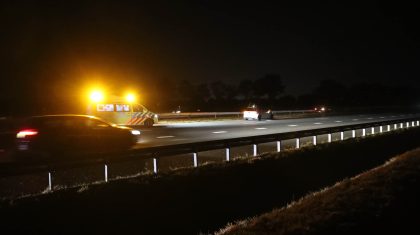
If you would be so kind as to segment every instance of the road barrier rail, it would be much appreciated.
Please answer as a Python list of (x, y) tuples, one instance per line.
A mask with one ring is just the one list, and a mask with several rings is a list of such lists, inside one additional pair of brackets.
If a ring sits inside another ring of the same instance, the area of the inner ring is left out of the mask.
[[(290, 132), (260, 135), (207, 141), (170, 145), (149, 147), (131, 150), (127, 152), (104, 155), (87, 158), (78, 158), (45, 162), (39, 162), (29, 163), (21, 162), (2, 164), (0, 166), (0, 176), (2, 177), (40, 173), (48, 173), (49, 190), (52, 190), (52, 175), (55, 171), (72, 169), (94, 165), (104, 165), (104, 181), (108, 182), (108, 166), (111, 164), (138, 160), (153, 159), (153, 172), (158, 174), (158, 169), (159, 159), (165, 157), (181, 154), (192, 154), (194, 167), (198, 167), (198, 156), (199, 152), (211, 150), (226, 149), (226, 161), (230, 161), (230, 149), (233, 147), (253, 145), (253, 156), (258, 156), (258, 144), (273, 142), (277, 142), (277, 152), (281, 152), (281, 141), (293, 139), (296, 139), (296, 148), (300, 147), (300, 138), (311, 137), (313, 138), (312, 144), (317, 145), (317, 136), (328, 134), (328, 142), (332, 142), (331, 134), (340, 133), (340, 140), (344, 140), (344, 131), (352, 131), (352, 138), (367, 136), (366, 130), (371, 128), (371, 135), (375, 133), (375, 128), (379, 127), (378, 133), (386, 132), (419, 126), (419, 117), (416, 116), (412, 118), (408, 118), (366, 123), (362, 124), (343, 125), (335, 127), (331, 127), (305, 130)], [(362, 130), (362, 136), (356, 136), (356, 130)]]
[[(191, 118), (195, 118), (208, 117), (212, 118), (223, 117), (235, 116), (240, 117), (243, 115), (243, 112), (184, 112), (186, 113), (180, 112), (182, 113), (162, 113), (158, 114), (160, 120), (161, 119), (172, 119)], [(318, 111), (312, 110), (280, 110), (278, 111), (273, 111), (271, 112), (275, 115), (280, 114), (294, 114), (311, 113), (315, 113)]]

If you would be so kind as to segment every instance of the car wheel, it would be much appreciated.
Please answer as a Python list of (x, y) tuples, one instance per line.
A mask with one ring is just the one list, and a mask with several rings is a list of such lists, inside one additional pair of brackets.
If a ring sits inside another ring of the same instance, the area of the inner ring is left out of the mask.
[(144, 123), (144, 126), (148, 127), (152, 127), (154, 123), (155, 122), (151, 119), (147, 119)]

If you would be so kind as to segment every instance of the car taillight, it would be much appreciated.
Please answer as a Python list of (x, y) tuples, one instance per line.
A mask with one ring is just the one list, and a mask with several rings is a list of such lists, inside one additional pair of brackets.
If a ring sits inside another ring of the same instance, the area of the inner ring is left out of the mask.
[(16, 136), (18, 138), (26, 138), (32, 136), (34, 136), (38, 134), (38, 131), (34, 129), (26, 129), (19, 131)]

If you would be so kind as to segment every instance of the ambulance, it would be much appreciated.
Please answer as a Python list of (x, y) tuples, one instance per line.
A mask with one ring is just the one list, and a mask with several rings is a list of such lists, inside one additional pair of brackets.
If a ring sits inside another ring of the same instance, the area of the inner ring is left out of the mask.
[(99, 117), (105, 120), (118, 125), (129, 126), (137, 126), (142, 125), (148, 127), (152, 126), (158, 122), (158, 115), (150, 111), (143, 105), (135, 102), (134, 96), (130, 95), (123, 97), (113, 95), (106, 98), (99, 93), (92, 93), (90, 97), (91, 102), (88, 104), (88, 108), (87, 113), (94, 116)]

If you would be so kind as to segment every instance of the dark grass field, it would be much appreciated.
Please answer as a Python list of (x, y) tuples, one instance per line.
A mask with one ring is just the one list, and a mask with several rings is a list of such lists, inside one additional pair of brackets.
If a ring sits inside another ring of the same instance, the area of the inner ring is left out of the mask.
[(346, 179), (327, 189), (311, 194), (287, 206), (248, 220), (240, 221), (221, 230), (217, 235), (238, 234), (319, 234), (420, 234), (420, 226), (420, 148), (398, 156), (381, 166), (350, 179)]
[(17, 233), (70, 234), (91, 232), (105, 234), (184, 234), (213, 233), (231, 222), (271, 211), (274, 208), (279, 208), (311, 192), (333, 185), (338, 181), (359, 174), (382, 164), (393, 156), (420, 146), (420, 130), (413, 128), (408, 130), (389, 133), (353, 140), (304, 148), (297, 151), (288, 151), (278, 154), (265, 154), (256, 158), (231, 162), (227, 164), (212, 164), (193, 169), (184, 169), (158, 175), (148, 175), (130, 179), (114, 181), (108, 183), (60, 190), (53, 193), (10, 201), (1, 201), (0, 206), (0, 218), (3, 234)]

